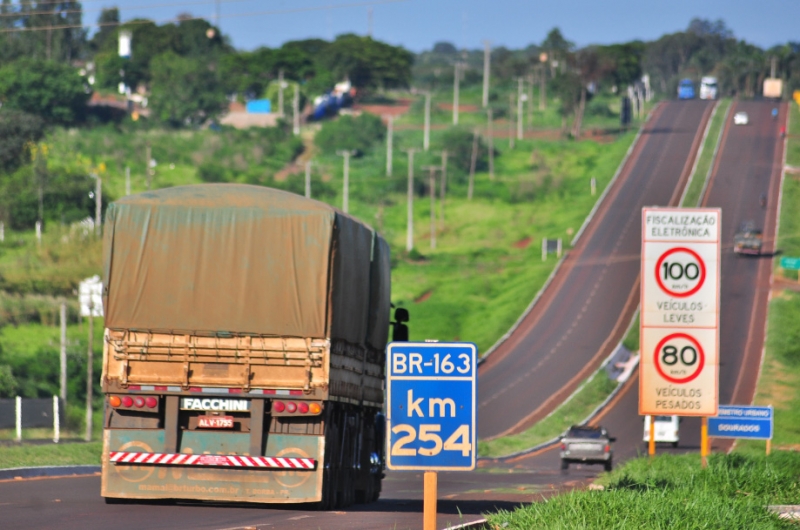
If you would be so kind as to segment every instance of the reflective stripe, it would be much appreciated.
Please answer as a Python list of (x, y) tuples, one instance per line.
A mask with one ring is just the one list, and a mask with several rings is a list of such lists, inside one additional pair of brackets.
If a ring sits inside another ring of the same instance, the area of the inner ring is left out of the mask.
[(174, 465), (221, 466), (273, 469), (315, 469), (317, 460), (310, 458), (270, 457), (253, 457), (241, 455), (211, 455), (182, 453), (174, 454), (139, 452), (120, 452), (109, 452), (109, 461), (116, 464)]

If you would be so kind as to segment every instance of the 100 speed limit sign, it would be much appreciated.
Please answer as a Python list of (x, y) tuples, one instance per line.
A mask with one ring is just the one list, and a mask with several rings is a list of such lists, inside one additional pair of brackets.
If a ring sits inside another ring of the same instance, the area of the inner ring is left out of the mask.
[(640, 414), (714, 415), (717, 411), (719, 292), (720, 209), (644, 208), (642, 222), (642, 269), (640, 391)]

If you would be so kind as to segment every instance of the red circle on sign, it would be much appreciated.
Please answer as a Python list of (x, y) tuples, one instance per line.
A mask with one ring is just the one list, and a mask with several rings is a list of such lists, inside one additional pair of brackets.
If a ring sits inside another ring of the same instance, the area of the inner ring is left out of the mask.
[[(704, 366), (705, 358), (703, 349), (697, 340), (693, 337), (684, 333), (673, 333), (663, 338), (658, 344), (654, 353), (654, 364), (659, 374), (665, 379), (673, 383), (680, 384), (687, 383), (698, 377)], [(696, 349), (697, 355), (699, 359), (698, 365), (695, 371), (689, 375), (683, 378), (675, 378), (668, 375), (663, 371), (660, 363), (659, 356), (663, 346), (672, 339), (684, 339), (693, 344)]]
[[(689, 248), (681, 247), (676, 247), (662, 254), (657, 263), (655, 269), (655, 274), (656, 280), (660, 288), (666, 293), (671, 296), (678, 297), (686, 297), (698, 292), (704, 283), (706, 278), (706, 268), (703, 260), (698, 254)], [(700, 277), (696, 286), (688, 291), (681, 293), (673, 291), (664, 285), (659, 273), (662, 265), (666, 258), (677, 252), (684, 252), (690, 254), (696, 260), (700, 270)]]

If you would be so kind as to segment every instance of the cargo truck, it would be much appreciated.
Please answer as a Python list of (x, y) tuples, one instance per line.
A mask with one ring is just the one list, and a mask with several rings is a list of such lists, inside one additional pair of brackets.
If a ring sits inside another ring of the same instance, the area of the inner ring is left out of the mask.
[(170, 188), (126, 197), (109, 205), (104, 236), (104, 287), (105, 335), (102, 382), (105, 401), (101, 493), (110, 504), (132, 499), (179, 499), (268, 503), (314, 503), (323, 510), (378, 499), (384, 467), (384, 423), (382, 414), (385, 349), (390, 325), (390, 257), (387, 242), (368, 226), (325, 204), (275, 189), (238, 184), (207, 184)]

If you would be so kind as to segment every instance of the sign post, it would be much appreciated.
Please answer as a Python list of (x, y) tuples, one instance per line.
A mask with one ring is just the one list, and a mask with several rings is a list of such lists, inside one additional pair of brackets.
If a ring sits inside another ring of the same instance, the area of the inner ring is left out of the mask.
[(387, 466), (389, 470), (410, 471), (424, 471), (424, 530), (434, 530), (436, 523), (437, 471), (470, 471), (475, 469), (477, 450), (477, 347), (472, 343), (394, 342), (387, 346)]
[[(715, 209), (642, 208), (641, 309), (641, 347), (639, 409), (640, 415), (714, 416), (717, 412), (718, 400), (719, 289), (721, 210)], [(706, 429), (702, 428), (701, 455), (704, 462), (707, 451)]]

